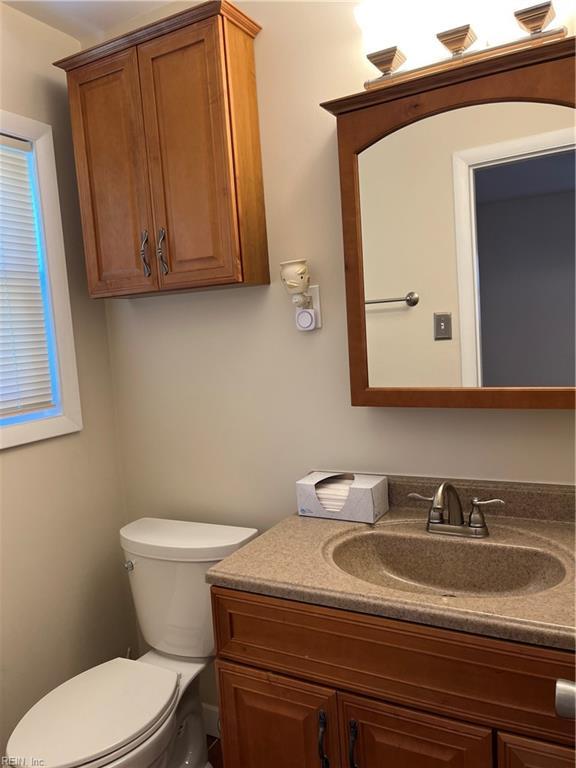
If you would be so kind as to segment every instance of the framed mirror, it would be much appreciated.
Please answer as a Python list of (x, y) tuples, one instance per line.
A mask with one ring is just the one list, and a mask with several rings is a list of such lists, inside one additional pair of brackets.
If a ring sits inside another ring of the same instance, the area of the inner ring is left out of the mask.
[(392, 77), (385, 86), (322, 105), (338, 118), (352, 404), (356, 405), (509, 408), (572, 408), (575, 400), (575, 238), (574, 37), (474, 62), (395, 83)]

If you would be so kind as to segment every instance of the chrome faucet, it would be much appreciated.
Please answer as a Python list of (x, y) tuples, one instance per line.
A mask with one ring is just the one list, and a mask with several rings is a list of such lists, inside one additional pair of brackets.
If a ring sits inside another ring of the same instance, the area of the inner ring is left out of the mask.
[(416, 493), (409, 493), (408, 498), (431, 502), (428, 518), (427, 527), (427, 532), (467, 537), (485, 537), (489, 535), (482, 507), (493, 504), (503, 505), (505, 501), (498, 499), (480, 500), (476, 497), (472, 499), (472, 508), (467, 522), (465, 522), (461, 502), (457, 490), (449, 481), (443, 481), (437, 489), (433, 497), (426, 497)]

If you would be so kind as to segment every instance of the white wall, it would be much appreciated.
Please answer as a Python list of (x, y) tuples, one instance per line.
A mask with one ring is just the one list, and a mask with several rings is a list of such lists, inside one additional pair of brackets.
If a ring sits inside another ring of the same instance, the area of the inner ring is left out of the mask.
[(3, 451), (0, 455), (1, 596), (0, 755), (13, 725), (36, 700), (64, 680), (101, 661), (124, 653), (133, 633), (132, 614), (120, 557), (118, 531), (124, 516), (115, 441), (112, 390), (103, 304), (90, 301), (87, 297), (64, 74), (50, 65), (54, 60), (79, 50), (77, 41), (13, 9), (0, 4), (1, 58), (0, 107), (53, 125), (84, 424), (83, 432)]
[[(460, 348), (458, 281), (454, 211), (453, 154), (460, 151), (573, 127), (575, 114), (571, 108), (548, 104), (520, 103), (500, 103), (474, 106), (438, 115), (415, 123), (382, 139), (359, 155), (359, 169), (365, 290), (366, 298), (403, 296), (409, 291), (416, 291), (421, 299), (416, 309), (402, 305), (373, 305), (367, 308), (367, 337), (370, 387), (413, 386), (462, 387)], [(433, 314), (444, 312), (452, 313), (453, 337), (451, 341), (434, 341)]]

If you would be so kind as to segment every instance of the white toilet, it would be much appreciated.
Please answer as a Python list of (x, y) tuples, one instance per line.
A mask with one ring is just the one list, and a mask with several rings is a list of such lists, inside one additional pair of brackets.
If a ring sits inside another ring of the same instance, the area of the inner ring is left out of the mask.
[(145, 640), (152, 649), (136, 661), (118, 657), (95, 667), (58, 686), (32, 707), (16, 727), (8, 743), (6, 755), (20, 765), (39, 765), (50, 768), (209, 768), (197, 678), (214, 652), (209, 588), (204, 577), (208, 568), (234, 551), (257, 534), (256, 529), (148, 518), (144, 518), (122, 527), (120, 536), (139, 624)]

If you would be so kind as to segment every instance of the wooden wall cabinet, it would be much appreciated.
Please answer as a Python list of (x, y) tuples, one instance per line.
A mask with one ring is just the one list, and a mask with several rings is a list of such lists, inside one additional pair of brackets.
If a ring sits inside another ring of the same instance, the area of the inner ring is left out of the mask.
[(213, 611), (217, 649), (224, 768), (379, 768), (390, 765), (400, 768), (568, 768), (574, 765), (574, 722), (557, 717), (554, 708), (555, 679), (574, 679), (574, 654), (327, 608), (213, 587)]
[(89, 291), (93, 297), (119, 296), (237, 284), (250, 285), (269, 283), (269, 277), (253, 47), (253, 40), (260, 28), (234, 6), (211, 1), (56, 63), (67, 72)]

